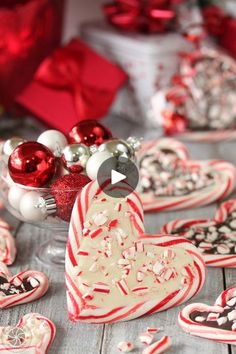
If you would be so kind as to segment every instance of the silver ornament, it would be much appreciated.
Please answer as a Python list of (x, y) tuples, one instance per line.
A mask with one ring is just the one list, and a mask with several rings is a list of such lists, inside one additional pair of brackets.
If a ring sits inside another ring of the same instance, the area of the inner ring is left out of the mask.
[(72, 144), (65, 147), (62, 152), (62, 156), (61, 156), (64, 167), (70, 172), (75, 173), (79, 173), (83, 171), (89, 158), (91, 155), (89, 148), (86, 145), (82, 144)]
[(114, 139), (107, 141), (102, 144), (98, 147), (98, 151), (102, 152), (104, 151), (108, 152), (113, 156), (117, 158), (124, 157), (133, 160), (135, 159), (135, 151), (133, 147), (128, 144), (125, 140), (117, 139)]
[(12, 137), (4, 142), (2, 148), (2, 156), (3, 160), (7, 163), (10, 156), (15, 149), (17, 147), (23, 143), (25, 142), (25, 140), (19, 137)]
[(143, 138), (137, 138), (132, 136), (128, 138), (127, 141), (128, 145), (132, 147), (135, 151), (135, 152), (139, 150), (141, 147), (141, 145)]

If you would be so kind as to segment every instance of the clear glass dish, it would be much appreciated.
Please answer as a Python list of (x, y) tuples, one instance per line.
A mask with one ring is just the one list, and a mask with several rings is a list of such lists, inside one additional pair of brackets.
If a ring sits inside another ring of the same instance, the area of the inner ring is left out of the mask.
[[(50, 188), (41, 188), (29, 187), (19, 184), (14, 183), (10, 177), (8, 171), (8, 167), (2, 160), (0, 163), (0, 195), (3, 202), (6, 208), (13, 216), (22, 221), (33, 225), (40, 228), (50, 230), (50, 236), (49, 240), (40, 245), (36, 252), (36, 256), (37, 260), (49, 266), (53, 266), (54, 269), (64, 269), (65, 256), (66, 242), (68, 234), (69, 223), (56, 216), (56, 214), (48, 215), (44, 220), (40, 221), (33, 221), (26, 218), (22, 215), (18, 207), (13, 207), (9, 202), (8, 196), (11, 187), (16, 186), (21, 189), (25, 193), (35, 191), (40, 194), (40, 196), (44, 197), (49, 196), (51, 192)], [(69, 189), (71, 190), (64, 190), (63, 192), (68, 193), (77, 193), (77, 190)], [(61, 190), (57, 192), (61, 192)]]

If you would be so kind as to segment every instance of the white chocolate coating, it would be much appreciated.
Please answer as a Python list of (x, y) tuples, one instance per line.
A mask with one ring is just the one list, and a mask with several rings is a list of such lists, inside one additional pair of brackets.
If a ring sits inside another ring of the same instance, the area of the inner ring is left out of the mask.
[(8, 354), (11, 352), (17, 353), (32, 354), (47, 354), (49, 348), (55, 336), (56, 330), (55, 325), (47, 318), (39, 314), (35, 313), (31, 313), (23, 316), (15, 327), (11, 326), (7, 327), (0, 327), (0, 350), (1, 354)]

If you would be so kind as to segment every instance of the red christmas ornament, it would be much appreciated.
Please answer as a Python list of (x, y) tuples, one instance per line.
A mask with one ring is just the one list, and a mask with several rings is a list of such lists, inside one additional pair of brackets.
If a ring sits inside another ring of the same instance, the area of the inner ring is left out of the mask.
[(55, 199), (56, 204), (57, 208), (57, 216), (66, 221), (69, 222), (76, 197), (78, 193), (84, 186), (90, 182), (90, 180), (87, 176), (80, 174), (70, 174), (60, 177), (52, 184), (51, 189), (51, 193)]
[(14, 182), (24, 185), (32, 187), (43, 187), (47, 182), (51, 180), (54, 175), (56, 168), (55, 157), (49, 149), (43, 145), (37, 142), (25, 142), (16, 148), (11, 155), (8, 163), (9, 173)]
[(80, 122), (73, 127), (69, 133), (69, 142), (70, 144), (77, 143), (83, 143), (88, 146), (94, 145), (100, 145), (105, 141), (113, 137), (111, 131), (100, 123), (95, 120), (86, 120)]
[(164, 128), (163, 126), (166, 135), (172, 135), (178, 133), (182, 133), (186, 131), (187, 125), (187, 121), (186, 117), (180, 114), (176, 113), (169, 112), (165, 111), (164, 114)]

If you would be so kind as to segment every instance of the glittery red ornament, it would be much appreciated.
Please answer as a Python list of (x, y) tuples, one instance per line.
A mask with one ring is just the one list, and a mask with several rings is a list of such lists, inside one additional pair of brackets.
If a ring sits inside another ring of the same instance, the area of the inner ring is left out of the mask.
[(43, 187), (46, 183), (50, 181), (54, 175), (56, 168), (55, 157), (49, 149), (43, 145), (37, 142), (25, 142), (17, 147), (13, 152), (10, 157), (8, 163), (9, 173), (14, 182), (24, 185), (32, 187)]
[(95, 120), (86, 120), (80, 122), (73, 127), (69, 133), (69, 142), (70, 144), (77, 143), (83, 143), (88, 146), (94, 145), (100, 145), (105, 141), (113, 137), (111, 131), (100, 123)]
[(70, 174), (60, 177), (52, 184), (51, 189), (51, 193), (55, 199), (56, 204), (57, 208), (57, 216), (64, 220), (69, 222), (76, 197), (78, 193), (84, 186), (90, 182), (90, 180), (87, 176), (80, 174)]

